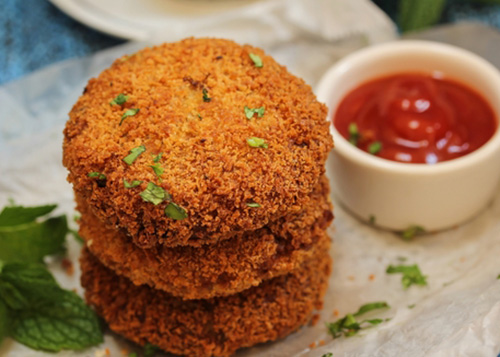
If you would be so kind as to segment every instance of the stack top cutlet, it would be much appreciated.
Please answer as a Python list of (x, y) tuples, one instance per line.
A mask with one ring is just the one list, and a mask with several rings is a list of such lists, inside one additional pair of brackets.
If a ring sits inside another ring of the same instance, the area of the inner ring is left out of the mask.
[[(306, 202), (324, 171), (324, 162), (333, 144), (329, 132), (325, 106), (317, 101), (310, 87), (257, 48), (237, 45), (233, 41), (209, 39), (189, 39), (144, 50), (117, 60), (97, 78), (91, 80), (71, 112), (65, 131), (63, 162), (69, 171), (69, 180), (97, 216), (110, 227), (119, 227), (140, 247), (191, 245), (197, 246), (230, 238), (238, 232), (255, 230), (287, 214), (299, 211)], [(160, 203), (147, 202), (139, 195), (147, 189), (149, 182), (160, 187)], [(165, 209), (171, 202), (175, 203), (171, 208), (187, 215), (185, 219), (176, 220), (166, 216)], [(132, 150), (142, 146), (146, 149), (130, 164), (123, 161)], [(246, 140), (254, 137), (265, 140), (260, 147), (252, 147)], [(109, 103), (121, 94), (127, 97), (122, 104)], [(250, 57), (259, 56), (264, 66), (258, 67)], [(143, 181), (135, 187), (126, 188), (124, 182)], [(248, 112), (262, 107), (262, 111)]]

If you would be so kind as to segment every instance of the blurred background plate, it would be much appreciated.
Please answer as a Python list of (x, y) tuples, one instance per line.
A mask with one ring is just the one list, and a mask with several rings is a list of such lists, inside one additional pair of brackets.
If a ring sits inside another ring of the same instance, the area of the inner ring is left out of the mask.
[(182, 21), (208, 15), (234, 11), (245, 7), (249, 7), (256, 3), (269, 0), (139, 0), (50, 0), (50, 2), (72, 18), (90, 27), (110, 35), (132, 40), (147, 40), (160, 31), (168, 30), (169, 23)]

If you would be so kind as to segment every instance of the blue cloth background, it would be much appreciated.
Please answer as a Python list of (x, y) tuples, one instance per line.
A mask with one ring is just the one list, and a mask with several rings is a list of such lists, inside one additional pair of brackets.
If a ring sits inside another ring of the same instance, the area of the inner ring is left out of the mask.
[[(112, 37), (93, 30), (75, 21), (60, 11), (46, 0), (1, 0), (3, 12), (0, 21), (0, 84), (10, 81), (49, 64), (69, 58), (85, 56), (101, 49), (113, 46), (124, 42), (124, 40)], [(464, 0), (449, 0), (443, 17), (442, 22), (453, 22), (463, 20), (477, 20), (500, 28), (500, 5), (474, 4)], [(376, 4), (389, 14), (393, 19), (397, 21), (397, 0), (373, 0)]]

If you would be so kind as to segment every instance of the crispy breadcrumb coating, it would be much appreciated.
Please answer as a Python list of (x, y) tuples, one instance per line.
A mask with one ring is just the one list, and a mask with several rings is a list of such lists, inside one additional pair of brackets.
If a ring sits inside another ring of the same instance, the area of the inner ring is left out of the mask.
[[(95, 214), (109, 226), (126, 231), (140, 247), (190, 245), (198, 246), (228, 238), (239, 232), (255, 230), (287, 214), (299, 211), (324, 172), (324, 163), (333, 145), (326, 119), (326, 107), (317, 101), (310, 87), (278, 64), (261, 50), (247, 45), (241, 46), (229, 40), (191, 38), (182, 41), (145, 49), (131, 56), (121, 58), (96, 78), (90, 80), (83, 94), (73, 108), (64, 132), (63, 162), (70, 172), (68, 178), (76, 191), (92, 208)], [(140, 195), (151, 181), (172, 196), (156, 205), (143, 200)], [(179, 208), (173, 208), (187, 213), (187, 219), (177, 220), (167, 217), (164, 211), (171, 199)], [(132, 150), (142, 145), (146, 149), (130, 164), (122, 161)], [(246, 140), (253, 137), (263, 139), (266, 147), (251, 147)], [(261, 57), (264, 66), (258, 69), (249, 57), (250, 52)], [(256, 113), (248, 120), (246, 109), (264, 108), (263, 115)], [(124, 188), (124, 181), (143, 181), (135, 188)], [(111, 102), (120, 94), (125, 95), (119, 103)], [(98, 173), (103, 175), (90, 177), (89, 173)]]
[(81, 213), (79, 234), (87, 243), (88, 248), (105, 266), (130, 279), (137, 285), (146, 284), (184, 299), (202, 299), (233, 294), (257, 285), (265, 280), (288, 273), (301, 265), (303, 261), (316, 253), (318, 240), (325, 237), (324, 232), (333, 218), (331, 205), (328, 198), (328, 180), (324, 176), (308, 204), (301, 212), (279, 220), (271, 225), (252, 232), (246, 232), (221, 242), (196, 248), (187, 246), (171, 248), (162, 246), (149, 249), (138, 248), (125, 234), (109, 229), (93, 215), (77, 195), (78, 209)]
[(328, 253), (329, 240), (322, 240), (326, 245), (300, 269), (286, 275), (266, 281), (260, 285), (231, 296), (204, 300), (183, 300), (147, 286), (136, 286), (124, 277), (118, 276), (104, 266), (84, 248), (81, 259), (82, 277), (86, 300), (104, 319), (113, 331), (141, 345), (148, 342), (168, 352), (188, 356), (229, 356), (239, 348), (252, 346), (256, 344), (281, 338), (291, 333), (307, 322), (315, 309), (321, 308), (322, 299), (327, 287), (327, 282), (331, 267), (331, 260)]

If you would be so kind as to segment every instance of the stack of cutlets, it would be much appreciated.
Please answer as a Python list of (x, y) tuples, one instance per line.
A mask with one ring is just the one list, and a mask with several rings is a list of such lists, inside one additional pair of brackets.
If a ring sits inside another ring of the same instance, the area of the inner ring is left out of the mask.
[(65, 130), (63, 163), (69, 170), (68, 178), (74, 187), (78, 209), (81, 213), (80, 233), (87, 243), (81, 256), (82, 284), (86, 291), (86, 298), (114, 331), (141, 345), (150, 343), (174, 354), (193, 356), (228, 356), (240, 348), (284, 337), (309, 321), (314, 310), (320, 308), (331, 267), (329, 253), (330, 239), (325, 232), (333, 218), (324, 164), (332, 144), (324, 105), (318, 103), (309, 86), (294, 76), (259, 49), (216, 39), (187, 39), (182, 41), (147, 49), (119, 59), (97, 78), (91, 79), (72, 111)]

